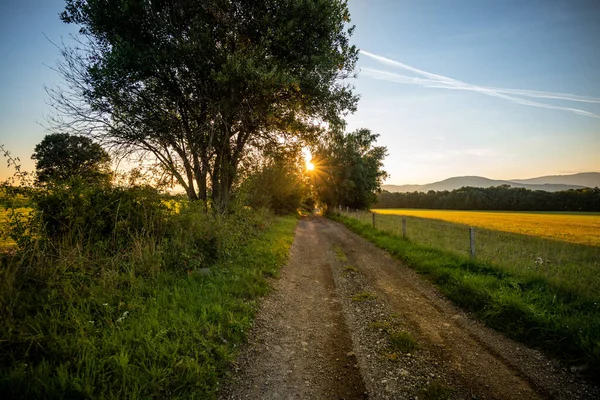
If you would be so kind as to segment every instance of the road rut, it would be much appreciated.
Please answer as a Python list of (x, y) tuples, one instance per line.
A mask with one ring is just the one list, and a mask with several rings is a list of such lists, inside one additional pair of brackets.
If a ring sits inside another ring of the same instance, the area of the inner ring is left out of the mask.
[[(476, 322), (448, 301), (429, 283), (386, 253), (349, 231), (341, 225), (323, 218), (304, 218), (298, 225), (289, 261), (282, 269), (280, 278), (274, 282), (274, 293), (263, 301), (248, 343), (239, 359), (232, 383), (224, 388), (220, 397), (226, 399), (402, 399), (426, 398), (437, 393), (438, 398), (503, 399), (587, 399), (600, 398), (600, 391), (562, 370), (559, 364), (547, 358), (539, 352), (512, 341)], [(407, 332), (417, 342), (417, 350), (410, 353), (395, 353), (390, 346), (391, 331)]]

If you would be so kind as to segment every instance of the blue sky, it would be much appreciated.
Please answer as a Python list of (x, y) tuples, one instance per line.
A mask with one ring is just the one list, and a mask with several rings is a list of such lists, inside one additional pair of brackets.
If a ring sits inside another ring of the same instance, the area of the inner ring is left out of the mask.
[[(387, 146), (390, 154), (384, 163), (392, 184), (426, 183), (460, 175), (478, 175), (501, 179), (519, 178), (600, 170), (600, 36), (600, 2), (593, 0), (495, 1), (349, 0), (352, 21), (356, 26), (353, 42), (363, 51), (358, 64), (360, 73), (354, 87), (361, 96), (358, 112), (348, 118), (348, 129), (366, 127), (381, 135), (379, 143)], [(56, 74), (43, 64), (52, 66), (60, 55), (46, 37), (57, 43), (76, 29), (60, 22), (58, 15), (65, 3), (61, 0), (4, 0), (0, 5), (0, 142), (22, 159), (25, 168), (34, 169), (29, 155), (46, 132), (38, 124), (49, 112), (44, 86), (59, 83)], [(0, 165), (0, 179), (9, 174), (3, 161)]]
[[(387, 146), (390, 154), (384, 164), (390, 175), (389, 184), (425, 183), (461, 175), (479, 175), (500, 179), (507, 179), (600, 170), (600, 53), (598, 45), (600, 36), (600, 4), (596, 1), (393, 1), (351, 0), (349, 4), (355, 29), (354, 42), (363, 52), (358, 64), (361, 71), (355, 87), (361, 95), (358, 112), (349, 118), (349, 128), (367, 127), (380, 134), (380, 143)], [(526, 92), (491, 92), (489, 88), (518, 89)], [(578, 96), (554, 96), (533, 91), (564, 93)], [(580, 97), (591, 97), (595, 103), (582, 102)], [(586, 115), (578, 114), (565, 108), (580, 110)], [(543, 98), (539, 95), (566, 99)], [(540, 106), (530, 106), (532, 100)]]

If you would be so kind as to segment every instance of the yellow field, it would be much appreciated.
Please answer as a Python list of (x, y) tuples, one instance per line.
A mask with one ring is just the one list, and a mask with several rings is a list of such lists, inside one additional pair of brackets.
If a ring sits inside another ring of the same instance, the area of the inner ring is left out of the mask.
[(600, 214), (572, 213), (499, 212), (483, 211), (428, 210), (410, 209), (375, 209), (374, 212), (382, 214), (402, 215), (441, 220), (461, 224), (494, 230), (536, 236), (573, 243), (596, 246), (600, 246)]

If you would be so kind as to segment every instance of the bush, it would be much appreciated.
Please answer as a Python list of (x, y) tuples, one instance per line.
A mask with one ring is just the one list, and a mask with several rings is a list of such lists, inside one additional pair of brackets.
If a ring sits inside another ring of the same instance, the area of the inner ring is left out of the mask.
[(236, 247), (249, 240), (264, 228), (268, 218), (265, 210), (254, 210), (244, 207), (232, 207), (229, 214), (225, 216), (213, 213), (207, 213), (203, 202), (196, 202), (182, 201), (179, 212), (171, 216), (164, 241), (166, 262), (166, 267), (178, 270), (191, 270), (195, 268), (206, 267), (230, 256)]
[(307, 188), (297, 167), (292, 161), (278, 160), (265, 166), (258, 172), (251, 176), (244, 184), (243, 191), (246, 195), (245, 202), (250, 206), (256, 209), (267, 208), (278, 214), (288, 214), (296, 211), (301, 205), (303, 199), (307, 192)]
[(132, 238), (142, 235), (149, 236), (159, 235), (165, 230), (165, 220), (167, 209), (158, 191), (149, 187), (115, 188), (96, 186), (83, 186), (69, 187), (56, 185), (36, 192), (34, 199), (36, 213), (42, 234), (49, 240), (61, 240), (69, 237), (73, 240), (91, 243), (110, 241), (112, 245), (130, 243)]

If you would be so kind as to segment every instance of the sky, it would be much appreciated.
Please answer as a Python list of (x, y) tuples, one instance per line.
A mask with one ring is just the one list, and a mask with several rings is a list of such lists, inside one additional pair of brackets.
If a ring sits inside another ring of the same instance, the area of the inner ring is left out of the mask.
[[(593, 0), (535, 1), (451, 0), (349, 0), (352, 22), (356, 27), (351, 41), (361, 50), (354, 90), (361, 97), (357, 112), (348, 117), (348, 131), (364, 127), (380, 135), (378, 143), (389, 149), (383, 168), (389, 173), (388, 184), (425, 184), (455, 176), (476, 175), (496, 179), (514, 179), (600, 170), (600, 2)], [(54, 44), (76, 33), (76, 27), (66, 25), (57, 18), (64, 6), (64, 0), (2, 0), (0, 6), (0, 143), (21, 159), (24, 169), (34, 170), (31, 153), (47, 132), (41, 124), (50, 112), (44, 87), (59, 84), (61, 80), (51, 68), (61, 56)], [(13, 173), (0, 159), (0, 180)]]

